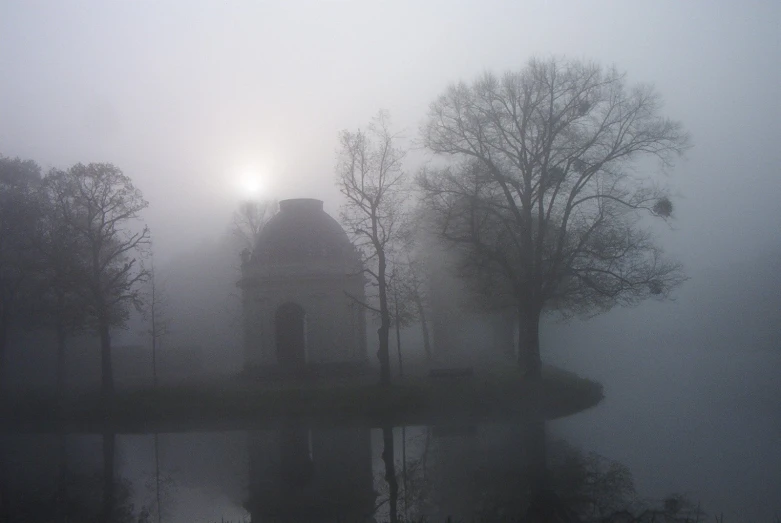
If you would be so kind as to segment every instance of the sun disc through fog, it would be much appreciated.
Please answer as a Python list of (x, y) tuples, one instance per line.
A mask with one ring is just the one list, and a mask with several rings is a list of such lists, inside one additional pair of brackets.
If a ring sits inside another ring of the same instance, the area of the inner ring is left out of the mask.
[(250, 169), (243, 171), (239, 178), (237, 185), (242, 197), (247, 198), (258, 198), (264, 193), (265, 187), (263, 177), (255, 170)]

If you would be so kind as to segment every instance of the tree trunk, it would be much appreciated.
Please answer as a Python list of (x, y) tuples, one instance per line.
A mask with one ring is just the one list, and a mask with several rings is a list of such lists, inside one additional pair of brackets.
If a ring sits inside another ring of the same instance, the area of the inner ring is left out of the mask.
[(379, 266), (378, 279), (381, 324), (378, 330), (379, 342), (379, 348), (378, 357), (380, 361), (380, 383), (384, 385), (390, 385), (391, 379), (390, 372), (389, 343), (390, 315), (387, 296), (386, 269), (386, 262), (384, 252), (380, 249), (378, 249)]
[(526, 377), (535, 379), (540, 377), (542, 365), (541, 360), (539, 340), (539, 325), (541, 314), (541, 309), (533, 305), (527, 305), (521, 308), (519, 316), (519, 363), (524, 372)]
[(416, 296), (414, 300), (420, 320), (422, 333), (423, 341), (427, 362), (430, 362), (432, 358), (431, 345), (430, 338), (425, 310), (421, 299)]
[(389, 511), (390, 523), (398, 523), (398, 515), (397, 511), (398, 499), (398, 483), (395, 468), (395, 459), (393, 435), (392, 427), (383, 426), (383, 440), (384, 446), (382, 456), (385, 467), (385, 479), (389, 487)]
[(157, 350), (156, 335), (154, 327), (153, 326), (152, 343), (152, 364), (153, 384), (153, 388), (157, 388), (158, 381), (157, 380), (157, 369), (156, 354)]
[(380, 362), (380, 383), (384, 385), (389, 385), (391, 381), (390, 373), (389, 354), (389, 329), (388, 325), (382, 325), (386, 322), (381, 320), (381, 325), (377, 332), (379, 337), (379, 343), (378, 358)]
[(115, 483), (114, 479), (115, 459), (115, 433), (103, 433), (103, 510), (102, 508), (103, 517), (102, 521), (108, 523), (113, 520), (115, 505)]
[(403, 378), (403, 364), (401, 350), (400, 327), (400, 321), (398, 307), (398, 295), (394, 292), (395, 322), (395, 331), (397, 347), (397, 352), (399, 368), (399, 378)]
[(112, 397), (114, 393), (114, 387), (113, 370), (111, 356), (111, 341), (108, 322), (107, 318), (100, 318), (99, 322), (99, 330), (101, 346), (101, 364), (102, 374), (101, 391), (104, 398), (107, 399)]

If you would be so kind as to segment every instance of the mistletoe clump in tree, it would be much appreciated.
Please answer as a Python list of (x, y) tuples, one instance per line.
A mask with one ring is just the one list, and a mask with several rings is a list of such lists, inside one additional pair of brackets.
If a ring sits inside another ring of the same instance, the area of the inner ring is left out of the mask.
[(471, 84), (461, 83), (450, 86), (431, 106), (421, 133), (424, 146), (450, 161), (445, 167), (422, 170), (419, 181), (437, 233), (447, 242), (458, 247), (463, 272), (485, 295), (509, 294), (518, 310), (520, 361), (528, 376), (540, 375), (539, 320), (544, 311), (589, 314), (607, 310), (616, 305), (633, 304), (650, 296), (665, 298), (684, 278), (679, 264), (665, 259), (649, 231), (642, 227), (642, 214), (669, 218), (674, 210), (668, 195), (645, 174), (646, 158), (658, 159), (665, 168), (689, 147), (689, 137), (678, 122), (662, 117), (660, 96), (650, 85), (627, 85), (624, 75), (614, 69), (574, 60), (531, 60), (525, 68), (498, 77), (487, 73)]

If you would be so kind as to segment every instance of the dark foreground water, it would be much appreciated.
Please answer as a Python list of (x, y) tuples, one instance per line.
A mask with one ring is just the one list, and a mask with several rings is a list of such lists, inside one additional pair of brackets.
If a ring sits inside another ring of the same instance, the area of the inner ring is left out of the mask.
[[(543, 424), (370, 429), (364, 428), (313, 429), (292, 423), (278, 430), (127, 435), (5, 435), (3, 461), (5, 509), (11, 521), (51, 521), (68, 514), (72, 521), (101, 520), (105, 471), (114, 477), (115, 518), (124, 522), (146, 517), (157, 522), (158, 509), (162, 520), (174, 522), (253, 521), (383, 521), (389, 519), (393, 501), (399, 517), (445, 519), (447, 515), (496, 517), (497, 511), (520, 514), (528, 503), (530, 466), (543, 450), (531, 452), (530, 441), (540, 441)], [(113, 466), (104, 468), (104, 452), (114, 441)]]
[[(532, 420), (501, 424), (368, 428), (310, 428), (293, 420), (278, 429), (259, 431), (129, 434), (3, 435), (2, 474), (3, 516), (6, 521), (163, 521), (172, 522), (263, 521), (446, 521), (449, 516), (454, 521), (596, 521), (627, 508), (637, 513), (650, 508), (661, 509), (664, 504), (649, 504), (633, 492), (631, 472), (622, 464), (596, 455), (583, 453), (550, 435), (545, 422)], [(680, 522), (692, 516), (694, 507), (673, 507)]]

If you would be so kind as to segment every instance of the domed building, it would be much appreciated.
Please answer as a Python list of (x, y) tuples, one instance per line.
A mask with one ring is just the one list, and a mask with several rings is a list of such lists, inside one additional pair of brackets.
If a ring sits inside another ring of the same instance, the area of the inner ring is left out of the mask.
[(367, 364), (365, 312), (359, 302), (364, 302), (364, 279), (360, 257), (339, 223), (323, 210), (323, 201), (315, 199), (292, 199), (279, 202), (279, 211), (264, 227), (259, 234), (253, 252), (244, 254), (242, 261), (242, 277), (238, 284), (242, 290), (244, 317), (244, 364), (246, 370), (262, 373), (298, 374), (310, 371), (316, 373), (324, 369), (360, 369)]
[[(251, 373), (263, 376), (333, 375), (360, 371), (368, 367), (365, 314), (359, 302), (364, 302), (364, 279), (359, 255), (338, 223), (323, 210), (323, 202), (315, 199), (291, 199), (280, 202), (279, 211), (259, 233), (254, 250), (243, 255), (241, 286), (243, 297), (245, 340), (245, 369)], [(358, 521), (373, 511), (376, 499), (373, 487), (371, 440), (368, 428), (312, 428), (289, 419), (283, 427), (270, 431), (249, 432), (249, 492), (245, 506), (254, 521)]]

